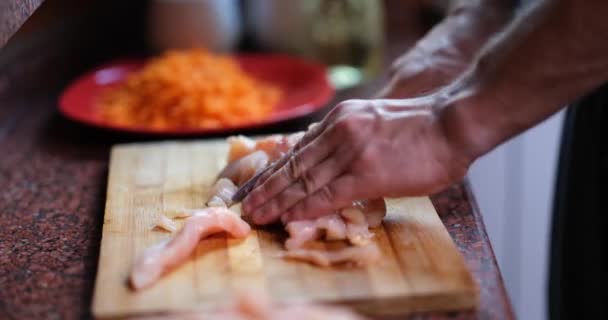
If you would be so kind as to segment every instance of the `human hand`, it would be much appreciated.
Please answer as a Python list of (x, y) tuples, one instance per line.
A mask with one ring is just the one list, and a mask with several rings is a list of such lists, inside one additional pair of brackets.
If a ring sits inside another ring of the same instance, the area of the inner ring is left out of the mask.
[(377, 198), (385, 196), (425, 195), (439, 191), (463, 177), (471, 160), (454, 148), (446, 136), (432, 104), (432, 99), (420, 98), (407, 100), (349, 100), (337, 105), (322, 122), (311, 128), (289, 154), (280, 160), (274, 168), (258, 180), (257, 184), (243, 202), (243, 211), (255, 224), (268, 224), (281, 219), (284, 223), (294, 220), (316, 218), (352, 204), (353, 200)]

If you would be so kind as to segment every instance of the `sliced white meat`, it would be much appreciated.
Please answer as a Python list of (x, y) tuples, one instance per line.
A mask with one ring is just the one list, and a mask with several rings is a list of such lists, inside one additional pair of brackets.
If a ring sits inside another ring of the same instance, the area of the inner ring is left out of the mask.
[(280, 304), (273, 302), (267, 294), (256, 292), (243, 292), (238, 295), (236, 300), (229, 307), (210, 313), (199, 313), (193, 312), (175, 313), (147, 316), (146, 319), (155, 320), (207, 320), (211, 319), (216, 320), (365, 320), (366, 318), (357, 314), (346, 307), (342, 306), (335, 306), (309, 302), (303, 303)]
[(182, 229), (171, 239), (160, 243), (145, 250), (141, 256), (136, 260), (132, 268), (129, 279), (131, 287), (135, 290), (139, 290), (150, 286), (156, 282), (160, 277), (189, 258), (201, 239), (218, 232), (226, 232), (235, 238), (244, 238), (250, 231), (250, 226), (235, 213), (225, 208), (211, 207), (196, 212), (191, 217), (186, 220)]
[(240, 135), (238, 136), (234, 136), (227, 139), (228, 145), (229, 143), (228, 163), (231, 163), (245, 156), (246, 156), (255, 151), (256, 143), (253, 139)]
[(210, 189), (210, 196), (209, 200), (206, 205), (210, 206), (229, 207), (232, 203), (232, 198), (236, 192), (238, 188), (230, 179), (224, 178), (219, 178)]
[(376, 244), (372, 242), (362, 246), (350, 246), (334, 250), (322, 249), (317, 249), (303, 248), (285, 251), (280, 253), (280, 257), (288, 259), (292, 259), (309, 262), (322, 267), (328, 267), (336, 264), (349, 263), (362, 266), (368, 265), (376, 261), (381, 255), (380, 251)]
[(358, 245), (364, 245), (368, 243), (373, 237), (373, 233), (369, 231), (369, 226), (364, 213), (360, 209), (355, 207), (351, 207), (342, 210), (340, 214), (345, 221), (346, 227), (346, 237), (351, 244)]
[(363, 200), (353, 202), (353, 206), (360, 209), (364, 214), (368, 224), (372, 228), (379, 227), (381, 223), (387, 212), (386, 204), (384, 198), (377, 198), (379, 199)]
[(155, 227), (171, 232), (173, 232), (177, 231), (177, 226), (175, 222), (166, 216), (160, 213), (157, 217), (155, 224)]
[(346, 239), (347, 228), (342, 217), (337, 214), (332, 214), (317, 219), (296, 221), (291, 222), (286, 225), (286, 229), (289, 234), (289, 238), (285, 241), (285, 247), (289, 250), (291, 250), (303, 247), (308, 242), (317, 240), (322, 237), (328, 240), (341, 240)]
[(218, 176), (218, 180), (222, 178), (226, 178), (232, 181), (235, 185), (239, 186), (248, 180), (261, 170), (263, 170), (269, 163), (269, 157), (264, 151), (256, 151), (235, 161), (227, 165)]

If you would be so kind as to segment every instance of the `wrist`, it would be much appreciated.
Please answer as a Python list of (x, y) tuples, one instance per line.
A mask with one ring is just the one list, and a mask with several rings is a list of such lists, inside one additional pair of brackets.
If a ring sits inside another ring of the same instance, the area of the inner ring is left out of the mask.
[(440, 103), (436, 109), (436, 116), (441, 129), (446, 137), (448, 145), (453, 151), (461, 157), (460, 161), (470, 164), (478, 158), (491, 150), (502, 141), (500, 131), (501, 126), (497, 124), (501, 119), (487, 119), (488, 116), (484, 114), (483, 110), (491, 109), (484, 107), (487, 103), (478, 93), (473, 94), (444, 103)]

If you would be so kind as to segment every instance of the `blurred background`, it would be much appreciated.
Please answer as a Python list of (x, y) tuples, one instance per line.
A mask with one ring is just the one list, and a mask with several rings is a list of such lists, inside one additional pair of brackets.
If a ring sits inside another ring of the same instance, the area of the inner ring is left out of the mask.
[[(387, 80), (386, 71), (392, 60), (405, 51), (440, 19), (450, 0), (321, 0), (299, 1), (269, 0), (244, 1), (234, 0), (156, 0), (108, 1), (46, 0), (34, 14), (0, 52), (0, 90), (15, 90), (26, 93), (32, 90), (48, 90), (65, 86), (67, 82), (87, 69), (109, 60), (127, 56), (145, 56), (175, 47), (204, 46), (220, 52), (263, 51), (284, 52), (323, 62), (329, 66), (328, 76), (337, 89), (346, 90), (362, 83), (371, 83), (370, 96)], [(561, 133), (562, 114), (558, 114), (537, 127), (498, 148), (475, 163), (469, 176), (508, 290), (518, 317), (524, 319), (546, 319), (546, 286), (551, 205), (556, 167), (558, 144)], [(21, 79), (25, 81), (11, 81), (7, 79)]]

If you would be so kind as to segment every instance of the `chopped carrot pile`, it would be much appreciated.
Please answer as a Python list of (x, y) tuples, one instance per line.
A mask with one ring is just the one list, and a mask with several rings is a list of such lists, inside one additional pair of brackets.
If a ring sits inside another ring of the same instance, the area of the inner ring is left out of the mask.
[(188, 49), (190, 50), (170, 51), (149, 61), (143, 69), (130, 75), (125, 82), (105, 92), (99, 100), (99, 110), (101, 117), (112, 123), (154, 128), (215, 128), (238, 125), (245, 122), (259, 121), (268, 117), (280, 96), (280, 91), (271, 85), (260, 82), (252, 78), (241, 69), (237, 61), (225, 56), (216, 55), (202, 49)]

